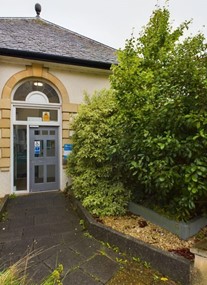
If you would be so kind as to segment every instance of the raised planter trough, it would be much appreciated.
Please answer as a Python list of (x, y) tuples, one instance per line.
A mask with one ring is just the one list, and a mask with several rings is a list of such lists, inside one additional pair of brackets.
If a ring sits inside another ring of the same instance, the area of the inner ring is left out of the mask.
[(79, 215), (81, 219), (83, 219), (86, 227), (90, 234), (91, 234), (97, 239), (118, 247), (121, 252), (124, 252), (134, 257), (138, 257), (145, 261), (149, 262), (152, 266), (163, 274), (168, 276), (176, 281), (180, 282), (183, 285), (190, 285), (192, 278), (192, 268), (193, 262), (186, 259), (173, 253), (167, 252), (145, 243), (142, 241), (116, 231), (102, 224), (97, 222), (89, 213), (74, 197), (70, 196), (69, 200)]
[(133, 213), (134, 214), (139, 215), (151, 222), (164, 228), (180, 237), (181, 239), (186, 240), (199, 232), (201, 228), (202, 228), (207, 225), (207, 218), (205, 217), (196, 218), (187, 222), (180, 222), (172, 220), (169, 219), (147, 208), (137, 204), (133, 202), (129, 202), (129, 211)]

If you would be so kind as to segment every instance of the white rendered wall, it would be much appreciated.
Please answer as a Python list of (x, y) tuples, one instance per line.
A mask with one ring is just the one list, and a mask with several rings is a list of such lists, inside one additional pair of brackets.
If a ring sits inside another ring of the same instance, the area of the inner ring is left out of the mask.
[(13, 76), (15, 74), (21, 71), (26, 69), (26, 67), (24, 65), (12, 64), (5, 63), (0, 61), (0, 99), (2, 95), (2, 91), (5, 85), (9, 78)]
[(66, 173), (66, 169), (63, 169), (62, 172), (62, 176), (60, 188), (62, 190), (64, 190), (66, 186), (71, 184), (71, 180), (70, 177), (68, 177)]
[(58, 70), (50, 70), (51, 73), (59, 79), (60, 79), (68, 91), (70, 103), (79, 104), (83, 102), (84, 94), (86, 92), (90, 95), (92, 95), (96, 90), (100, 90), (105, 88), (109, 88), (110, 84), (109, 83), (109, 73), (107, 74), (97, 74), (88, 72), (68, 71), (70, 72), (63, 70), (64, 71)]
[(0, 197), (4, 197), (7, 194), (11, 194), (11, 176), (10, 171), (8, 172), (0, 172), (0, 179), (1, 183), (0, 190)]

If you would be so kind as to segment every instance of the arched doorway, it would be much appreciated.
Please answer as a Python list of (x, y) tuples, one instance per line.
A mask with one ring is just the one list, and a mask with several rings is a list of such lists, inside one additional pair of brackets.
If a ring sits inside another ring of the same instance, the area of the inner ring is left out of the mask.
[(61, 119), (61, 100), (57, 90), (48, 82), (40, 78), (32, 78), (24, 81), (17, 85), (13, 93), (12, 106), (12, 132), (13, 148), (12, 152), (13, 158), (13, 170), (12, 174), (13, 178), (13, 191), (18, 193), (25, 192), (31, 192), (55, 190), (60, 189), (60, 141), (61, 131), (60, 133)]

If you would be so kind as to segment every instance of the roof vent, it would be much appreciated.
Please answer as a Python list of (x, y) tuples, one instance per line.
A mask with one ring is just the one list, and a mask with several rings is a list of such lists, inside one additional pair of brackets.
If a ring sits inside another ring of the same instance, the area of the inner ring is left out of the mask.
[(35, 6), (35, 10), (37, 14), (36, 16), (39, 17), (40, 15), (41, 9), (41, 5), (38, 3), (36, 3)]

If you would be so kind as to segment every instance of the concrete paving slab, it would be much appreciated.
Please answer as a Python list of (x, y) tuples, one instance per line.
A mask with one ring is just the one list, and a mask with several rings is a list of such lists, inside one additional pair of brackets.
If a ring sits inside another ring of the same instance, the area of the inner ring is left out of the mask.
[(14, 242), (22, 239), (23, 231), (23, 230), (24, 229), (21, 228), (17, 229), (13, 231), (9, 229), (1, 230), (0, 233), (0, 242), (5, 242), (12, 241)]
[(69, 285), (101, 285), (104, 283), (100, 283), (102, 282), (96, 280), (86, 273), (79, 269), (76, 270), (70, 273), (63, 279), (63, 283)]
[(47, 225), (43, 225), (33, 226), (25, 227), (23, 231), (22, 239), (28, 240), (26, 239), (33, 237), (33, 239), (36, 239), (37, 237), (46, 236), (50, 236), (50, 226), (48, 223)]
[(27, 209), (26, 211), (26, 215), (29, 216), (36, 216), (44, 214), (48, 214), (48, 208), (42, 207), (33, 207), (35, 208)]
[(45, 264), (52, 269), (56, 268), (58, 265), (59, 264), (63, 264), (63, 275), (66, 275), (68, 271), (70, 271), (75, 268), (76, 268), (81, 264), (85, 261), (84, 260), (81, 256), (69, 249), (59, 246), (61, 247), (54, 248), (54, 250), (51, 250), (50, 253), (51, 255), (46, 259), (44, 259), (44, 264)]
[(66, 200), (63, 194), (59, 192), (49, 192), (45, 193), (37, 193), (18, 197), (9, 201), (6, 210), (8, 213), (8, 220), (0, 223), (0, 260), (5, 268), (32, 251), (36, 254), (31, 261), (32, 267), (29, 268), (29, 275), (37, 284), (47, 275), (52, 272), (59, 263), (63, 264), (64, 272), (64, 276), (63, 285), (85, 285), (102, 285), (115, 273), (119, 266), (113, 261), (114, 255), (113, 251), (107, 253), (111, 258), (99, 256), (101, 249), (103, 245), (93, 238), (86, 237), (80, 223), (80, 219)]
[(57, 234), (57, 235), (46, 236), (44, 237), (45, 236), (37, 237), (34, 241), (34, 249), (36, 250), (40, 249), (44, 250), (53, 246), (56, 246), (63, 243), (63, 240), (62, 235)]
[(29, 279), (31, 280), (31, 284), (38, 284), (45, 279), (45, 277), (50, 275), (52, 272), (52, 270), (45, 265), (46, 264), (40, 263), (38, 264), (34, 266), (34, 265), (28, 268), (27, 272), (28, 278)]
[(118, 264), (109, 257), (104, 255), (97, 255), (95, 256), (87, 262), (80, 266), (82, 267), (79, 267), (91, 275), (97, 278), (104, 284), (105, 284), (110, 280), (114, 273), (118, 270), (119, 266)]
[[(56, 223), (50, 224), (50, 232), (54, 234), (67, 232), (71, 230), (72, 229), (73, 231), (76, 227), (77, 230), (77, 223), (73, 222), (64, 221), (63, 223)], [(79, 228), (78, 226), (79, 230), (81, 230), (80, 226)]]
[(84, 235), (80, 235), (78, 230), (72, 230), (69, 232), (62, 233), (62, 237), (63, 241), (66, 245), (70, 247), (70, 245), (75, 243), (82, 242), (84, 238), (85, 239)]
[[(47, 247), (38, 248), (37, 250), (40, 249), (41, 251), (39, 255), (38, 254), (38, 258), (40, 261), (44, 261), (51, 258), (53, 256), (59, 257), (57, 256), (59, 256), (60, 248), (59, 250), (60, 244), (55, 244)], [(52, 269), (52, 268), (49, 264), (48, 267)]]
[(33, 217), (34, 219), (34, 224), (36, 225), (40, 224), (44, 224), (51, 223), (51, 221), (52, 219), (54, 223), (60, 223), (72, 221), (70, 222), (78, 223), (71, 218), (69, 214), (67, 216), (65, 213), (57, 214), (59, 215), (55, 214), (51, 213), (52, 214), (47, 215), (49, 214), (35, 216)]
[(4, 258), (7, 255), (16, 255), (14, 254), (22, 255), (22, 257), (26, 255), (34, 249), (34, 245), (33, 241), (30, 241), (20, 240), (15, 242), (11, 241), (8, 242), (3, 244), (3, 247), (1, 251), (1, 254)]
[(89, 238), (85, 237), (87, 238), (83, 238), (80, 240), (76, 240), (78, 241), (68, 246), (70, 247), (70, 248), (81, 255), (87, 258), (87, 259), (93, 256), (98, 253), (99, 253), (101, 246), (100, 242), (99, 242), (93, 238)]
[(29, 217), (26, 217), (25, 215), (23, 216), (16, 216), (15, 219), (9, 219), (8, 217), (8, 221), (7, 223), (9, 227), (9, 229), (10, 227), (12, 231), (13, 230), (17, 228), (17, 229), (21, 227), (24, 228), (26, 226), (34, 226), (34, 218), (33, 216)]

